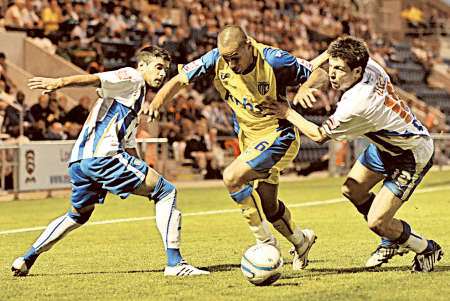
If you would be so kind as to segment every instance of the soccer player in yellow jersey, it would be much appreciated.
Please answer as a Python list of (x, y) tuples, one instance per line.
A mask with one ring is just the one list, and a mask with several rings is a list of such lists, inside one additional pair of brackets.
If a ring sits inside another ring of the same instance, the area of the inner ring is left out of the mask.
[(297, 270), (305, 267), (308, 263), (307, 255), (316, 238), (315, 232), (307, 229), (302, 230), (294, 223), (290, 211), (277, 197), (280, 171), (287, 167), (296, 157), (300, 147), (299, 132), (286, 120), (280, 120), (262, 114), (261, 105), (268, 102), (279, 101), (286, 102), (286, 86), (299, 86), (311, 74), (313, 65), (297, 58), (285, 51), (258, 43), (247, 36), (239, 26), (227, 26), (218, 34), (218, 47), (210, 51), (191, 63), (180, 67), (179, 73), (164, 85), (154, 98), (149, 108), (150, 119), (157, 118), (159, 109), (165, 101), (170, 100), (183, 87), (209, 74), (214, 74), (214, 85), (222, 97), (234, 112), (235, 126), (240, 142), (241, 154), (224, 171), (223, 180), (233, 200), (238, 204), (258, 243), (277, 244), (264, 217), (285, 237), (293, 244), (292, 252), (294, 256), (293, 268)]

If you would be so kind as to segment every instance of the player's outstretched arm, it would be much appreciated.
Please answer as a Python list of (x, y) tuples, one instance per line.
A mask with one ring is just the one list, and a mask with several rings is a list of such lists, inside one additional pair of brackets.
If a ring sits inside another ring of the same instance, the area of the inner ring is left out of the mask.
[(309, 121), (299, 114), (296, 111), (289, 107), (287, 103), (277, 102), (271, 102), (263, 105), (263, 112), (266, 114), (273, 115), (278, 118), (282, 119), (286, 119), (299, 129), (299, 130), (309, 138), (314, 141), (321, 144), (330, 139), (321, 129), (320, 127), (313, 123)]
[(159, 115), (159, 111), (166, 101), (172, 100), (175, 95), (185, 86), (182, 75), (178, 74), (169, 80), (157, 93), (150, 104), (145, 109), (144, 107), (143, 113), (149, 116), (148, 120), (151, 121), (158, 119)]
[(320, 67), (326, 62), (328, 61), (329, 57), (329, 55), (327, 51), (325, 51), (318, 56), (310, 61), (313, 67), (313, 70), (315, 70)]
[(90, 86), (94, 86), (99, 87), (101, 82), (99, 77), (95, 75), (89, 74), (84, 75), (77, 75), (65, 77), (57, 78), (33, 77), (28, 82), (28, 87), (31, 89), (42, 89), (44, 93), (49, 93), (58, 89), (65, 87), (73, 87)]

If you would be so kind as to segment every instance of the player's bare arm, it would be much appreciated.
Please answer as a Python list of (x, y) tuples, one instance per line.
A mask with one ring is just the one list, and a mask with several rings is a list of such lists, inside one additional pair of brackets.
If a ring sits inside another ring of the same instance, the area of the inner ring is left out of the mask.
[(329, 55), (327, 51), (325, 51), (309, 62), (311, 63), (313, 72), (305, 83), (303, 83), (297, 92), (293, 100), (294, 105), (300, 104), (304, 108), (312, 108), (313, 104), (317, 101), (314, 94), (317, 90), (322, 88), (329, 83), (327, 72), (320, 67), (328, 61)]
[(173, 98), (182, 88), (185, 85), (182, 78), (182, 75), (178, 74), (168, 81), (157, 93), (150, 104), (145, 108), (144, 107), (143, 113), (149, 115), (148, 121), (150, 122), (159, 118), (159, 111), (166, 101), (172, 100)]
[(329, 57), (329, 53), (326, 51), (325, 51), (318, 56), (309, 62), (312, 64), (313, 70), (315, 70), (322, 66), (323, 65), (328, 61)]
[(323, 131), (320, 127), (306, 119), (294, 110), (289, 107), (287, 103), (277, 102), (271, 102), (263, 105), (263, 109), (265, 114), (273, 115), (278, 118), (282, 119), (286, 119), (299, 129), (305, 135), (312, 140), (320, 144), (325, 142), (330, 139)]
[(300, 104), (304, 108), (312, 108), (314, 104), (317, 100), (313, 94), (323, 87), (327, 85), (329, 81), (328, 76), (326, 71), (319, 67), (316, 68), (311, 74), (307, 81), (301, 85), (296, 94), (293, 100), (294, 105)]
[(40, 89), (44, 90), (43, 93), (49, 93), (58, 89), (66, 87), (75, 87), (92, 86), (99, 87), (101, 82), (99, 77), (95, 75), (89, 74), (84, 75), (77, 75), (65, 77), (57, 78), (35, 77), (31, 78), (28, 82), (28, 87), (31, 89)]

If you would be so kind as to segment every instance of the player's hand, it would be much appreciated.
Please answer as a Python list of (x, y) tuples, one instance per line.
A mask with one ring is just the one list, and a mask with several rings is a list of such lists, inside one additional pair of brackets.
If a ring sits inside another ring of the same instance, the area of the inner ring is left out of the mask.
[(147, 120), (148, 122), (152, 122), (158, 120), (160, 116), (159, 111), (160, 106), (153, 102), (151, 103), (145, 103), (143, 108), (142, 111), (148, 118)]
[(34, 77), (28, 80), (28, 87), (31, 89), (41, 89), (43, 90), (42, 94), (50, 93), (62, 87), (62, 83), (60, 78), (50, 78), (38, 77)]
[(273, 115), (274, 117), (282, 119), (286, 119), (288, 114), (289, 108), (288, 104), (285, 102), (270, 102), (262, 105), (263, 113), (265, 115)]
[(298, 91), (293, 100), (293, 104), (295, 105), (300, 104), (304, 109), (312, 108), (314, 104), (317, 100), (314, 94), (315, 93), (319, 91), (318, 89), (306, 87), (307, 86), (301, 86)]

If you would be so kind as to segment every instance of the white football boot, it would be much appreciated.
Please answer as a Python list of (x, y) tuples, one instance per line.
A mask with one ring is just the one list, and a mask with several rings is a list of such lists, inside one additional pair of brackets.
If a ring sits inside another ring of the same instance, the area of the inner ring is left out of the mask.
[(408, 253), (409, 249), (403, 248), (395, 244), (396, 245), (385, 246), (380, 244), (377, 248), (371, 255), (368, 259), (365, 265), (366, 267), (371, 268), (380, 267), (383, 263), (388, 263), (390, 259), (397, 255), (402, 256), (407, 253)]
[(12, 264), (11, 269), (12, 273), (13, 271), (13, 276), (26, 276), (29, 272), (29, 270), (23, 257), (17, 257)]
[(175, 266), (166, 266), (164, 272), (164, 276), (177, 276), (175, 277), (191, 276), (208, 275), (211, 273), (208, 271), (202, 270), (195, 267), (189, 264), (184, 260), (183, 260)]
[(303, 244), (297, 247), (292, 247), (290, 251), (290, 254), (294, 256), (292, 264), (293, 266), (293, 270), (300, 270), (305, 269), (309, 262), (308, 259), (309, 252), (312, 247), (316, 241), (317, 237), (313, 231), (309, 229), (304, 229), (302, 231), (304, 235), (304, 240)]

